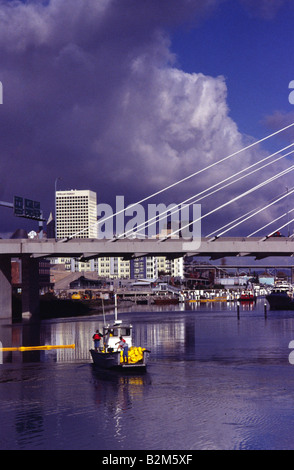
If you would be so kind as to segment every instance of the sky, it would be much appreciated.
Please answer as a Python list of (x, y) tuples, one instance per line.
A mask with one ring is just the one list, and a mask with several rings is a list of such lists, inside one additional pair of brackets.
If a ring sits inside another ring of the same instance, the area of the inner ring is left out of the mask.
[[(0, 78), (3, 88), (3, 102), (0, 107), (0, 201), (12, 202), (15, 195), (39, 201), (45, 218), (54, 210), (55, 182), (60, 190), (89, 189), (97, 193), (98, 203), (111, 204), (114, 213), (116, 196), (123, 195), (127, 204), (133, 203), (197, 171), (294, 122), (294, 106), (289, 100), (289, 84), (294, 78), (293, 52), (294, 48), (294, 4), (288, 0), (0, 0)], [(257, 145), (161, 194), (149, 203), (178, 203), (290, 144), (293, 132), (286, 132)], [(202, 223), (203, 236), (250, 209), (263, 205), (292, 186), (292, 172), (207, 218)], [(293, 157), (288, 157), (232, 185), (201, 202), (203, 214), (291, 165)], [(0, 207), (0, 236), (7, 237), (18, 228), (37, 229), (37, 222), (14, 217), (12, 209)], [(246, 234), (281, 214), (286, 204), (284, 200), (232, 234)], [(294, 198), (289, 197), (288, 209)]]

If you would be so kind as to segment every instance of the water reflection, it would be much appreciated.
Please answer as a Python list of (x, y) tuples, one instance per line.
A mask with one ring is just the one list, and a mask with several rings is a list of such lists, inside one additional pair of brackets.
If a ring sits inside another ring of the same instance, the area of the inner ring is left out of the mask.
[[(288, 344), (294, 337), (294, 312), (268, 312), (267, 318), (263, 314), (263, 303), (252, 308), (248, 304), (241, 308), (239, 319), (234, 305), (210, 304), (185, 309), (164, 307), (156, 311), (145, 305), (135, 311), (125, 310), (120, 316), (134, 325), (134, 343), (151, 348), (150, 363), (146, 375), (125, 375), (97, 369), (92, 365), (89, 353), (93, 332), (102, 327), (103, 319), (99, 316), (9, 325), (1, 325), (0, 330), (5, 340), (24, 345), (41, 344), (76, 344), (76, 350), (42, 351), (33, 356), (18, 352), (6, 357), (4, 365), (0, 367), (0, 448), (27, 449), (170, 449), (221, 449), (294, 448), (290, 437), (294, 427), (293, 404), (294, 370), (288, 361)], [(106, 321), (113, 319), (110, 313)]]
[[(49, 320), (41, 322), (31, 321), (6, 326), (6, 333), (9, 332), (2, 341), (4, 347), (10, 347), (48, 345), (58, 345), (75, 344), (75, 350), (59, 349), (48, 351), (41, 351), (4, 353), (4, 362), (65, 362), (90, 361), (89, 351), (93, 346), (92, 336), (96, 329), (102, 329), (103, 323), (101, 315), (85, 317), (80, 319), (71, 319)], [(161, 349), (162, 354), (169, 355), (176, 349), (180, 355), (185, 353), (186, 344), (194, 344), (194, 332), (193, 327), (187, 326), (185, 315), (181, 314), (182, 309), (168, 311), (161, 306), (162, 316), (144, 322), (144, 317), (139, 313), (134, 330), (134, 344), (149, 348), (152, 344)], [(134, 316), (130, 319), (128, 315), (131, 312), (121, 312), (122, 318), (134, 324)], [(107, 317), (107, 322), (113, 321), (113, 315), (111, 312)], [(5, 328), (0, 331), (2, 334)], [(158, 314), (158, 308), (155, 313)]]
[[(254, 308), (248, 302), (240, 306), (240, 315), (237, 315), (235, 303), (211, 303), (198, 305), (194, 302), (183, 311), (183, 305), (169, 307), (163, 306), (153, 311), (150, 307), (141, 306), (141, 311), (133, 312), (126, 310), (121, 312), (121, 318), (134, 325), (134, 336), (133, 341), (135, 345), (145, 347), (152, 350), (151, 361), (172, 360), (227, 360), (240, 359), (276, 358), (285, 352), (280, 350), (280, 343), (281, 335), (287, 335), (289, 341), (294, 338), (294, 334), (289, 337), (289, 331), (294, 331), (294, 320), (291, 314), (271, 312), (266, 316), (262, 315), (263, 303)], [(56, 362), (61, 363), (91, 362), (89, 351), (93, 345), (92, 337), (95, 330), (102, 329), (103, 319), (101, 315), (80, 318), (52, 320), (40, 322), (25, 321), (21, 324), (5, 325), (0, 326), (0, 337), (4, 346), (66, 345), (75, 343), (75, 349), (59, 349), (48, 351), (16, 352), (3, 354), (4, 363)], [(267, 343), (266, 327), (270, 329), (271, 343)], [(107, 317), (107, 322), (112, 322), (113, 316), (111, 312)], [(258, 339), (258, 348), (255, 344)]]
[(107, 417), (101, 425), (104, 429), (104, 433), (108, 436), (111, 428), (114, 434), (108, 437), (122, 443), (128, 438), (131, 438), (131, 434), (127, 435), (124, 430), (123, 422), (128, 412), (130, 412), (135, 403), (144, 403), (146, 391), (146, 387), (151, 384), (151, 378), (148, 373), (141, 375), (126, 375), (109, 371), (102, 371), (92, 366), (94, 402), (96, 403), (98, 410), (102, 404), (106, 404)]

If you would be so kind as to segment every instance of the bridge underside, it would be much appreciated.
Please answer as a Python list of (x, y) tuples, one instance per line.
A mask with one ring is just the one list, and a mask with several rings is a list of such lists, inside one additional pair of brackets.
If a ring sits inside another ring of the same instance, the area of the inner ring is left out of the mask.
[[(21, 256), (22, 274), (21, 273), (22, 281), (22, 316), (37, 316), (39, 313), (39, 265), (38, 260), (27, 255)], [(11, 257), (6, 255), (0, 255), (0, 319), (11, 318), (12, 314), (12, 287), (11, 264)]]
[(101, 240), (99, 239), (74, 239), (63, 242), (50, 239), (40, 240), (0, 240), (0, 255), (6, 255), (12, 257), (19, 257), (25, 255), (32, 257), (72, 257), (88, 259), (102, 257), (125, 257), (129, 258), (143, 256), (167, 256), (175, 258), (186, 254), (193, 255), (207, 256), (213, 258), (217, 257), (238, 256), (253, 256), (257, 258), (273, 256), (292, 256), (294, 253), (294, 238), (273, 238), (263, 239), (259, 238), (223, 237), (225, 238), (211, 239), (206, 238), (190, 240), (186, 240), (181, 238), (164, 240), (148, 239), (144, 240), (134, 239)]
[(74, 239), (67, 241), (56, 241), (51, 239), (37, 240), (20, 239), (12, 240), (0, 240), (0, 319), (10, 317), (12, 308), (11, 265), (11, 258), (20, 258), (22, 262), (22, 281), (23, 285), (22, 300), (23, 314), (36, 315), (39, 307), (38, 284), (38, 260), (44, 258), (71, 257), (86, 260), (102, 257), (122, 257), (127, 260), (145, 256), (165, 256), (169, 258), (178, 258), (185, 255), (207, 257), (213, 260), (228, 257), (253, 257), (258, 260), (270, 257), (292, 257), (294, 253), (294, 240), (290, 238), (270, 238), (266, 239), (256, 238), (229, 238), (209, 239), (205, 238), (189, 240), (179, 238), (164, 240), (151, 239), (145, 240), (134, 239), (110, 240), (84, 239)]

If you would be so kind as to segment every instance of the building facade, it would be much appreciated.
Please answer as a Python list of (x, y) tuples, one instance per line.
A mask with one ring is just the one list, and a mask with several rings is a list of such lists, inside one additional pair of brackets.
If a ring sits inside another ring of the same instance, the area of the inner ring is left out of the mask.
[(183, 258), (174, 259), (170, 260), (165, 257), (150, 257), (146, 256), (148, 257), (143, 257), (134, 259), (130, 261), (130, 277), (133, 279), (138, 279), (142, 278), (147, 279), (155, 279), (162, 275), (167, 275), (175, 277), (183, 277)]
[(56, 228), (56, 238), (61, 239), (69, 237), (78, 238), (97, 238), (97, 196), (95, 192), (88, 190), (71, 190), (67, 191), (56, 191), (56, 216), (55, 220)]

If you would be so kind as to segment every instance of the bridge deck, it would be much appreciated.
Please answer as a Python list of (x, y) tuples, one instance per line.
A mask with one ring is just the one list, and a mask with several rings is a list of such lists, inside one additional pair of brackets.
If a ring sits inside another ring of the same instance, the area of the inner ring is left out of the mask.
[(22, 303), (23, 315), (37, 315), (39, 310), (38, 289), (38, 258), (53, 257), (76, 257), (82, 259), (88, 259), (100, 257), (121, 257), (128, 258), (144, 256), (167, 256), (171, 258), (177, 258), (186, 254), (193, 255), (207, 256), (213, 259), (235, 256), (253, 256), (258, 259), (274, 256), (292, 256), (294, 252), (294, 240), (290, 238), (271, 238), (264, 240), (257, 238), (220, 238), (215, 240), (203, 239), (189, 241), (180, 239), (162, 241), (156, 240), (148, 240), (126, 239), (113, 241), (92, 239), (74, 239), (67, 242), (56, 241), (51, 239), (39, 240), (22, 239), (14, 240), (0, 240), (0, 319), (11, 317), (12, 311), (11, 263), (10, 258), (17, 257), (22, 259), (22, 274), (23, 282)]
[(66, 242), (56, 241), (51, 239), (39, 240), (22, 239), (12, 240), (0, 240), (0, 255), (7, 255), (13, 257), (20, 257), (23, 255), (29, 255), (33, 257), (73, 257), (89, 259), (99, 257), (111, 257), (122, 256), (120, 257), (159, 256), (180, 257), (185, 254), (194, 255), (207, 256), (213, 259), (229, 256), (253, 256), (259, 259), (271, 256), (292, 256), (294, 252), (294, 238), (269, 238), (265, 240), (260, 238), (225, 237), (213, 240), (205, 238), (190, 241), (182, 239), (154, 240), (123, 239), (114, 241), (93, 239), (73, 239)]

